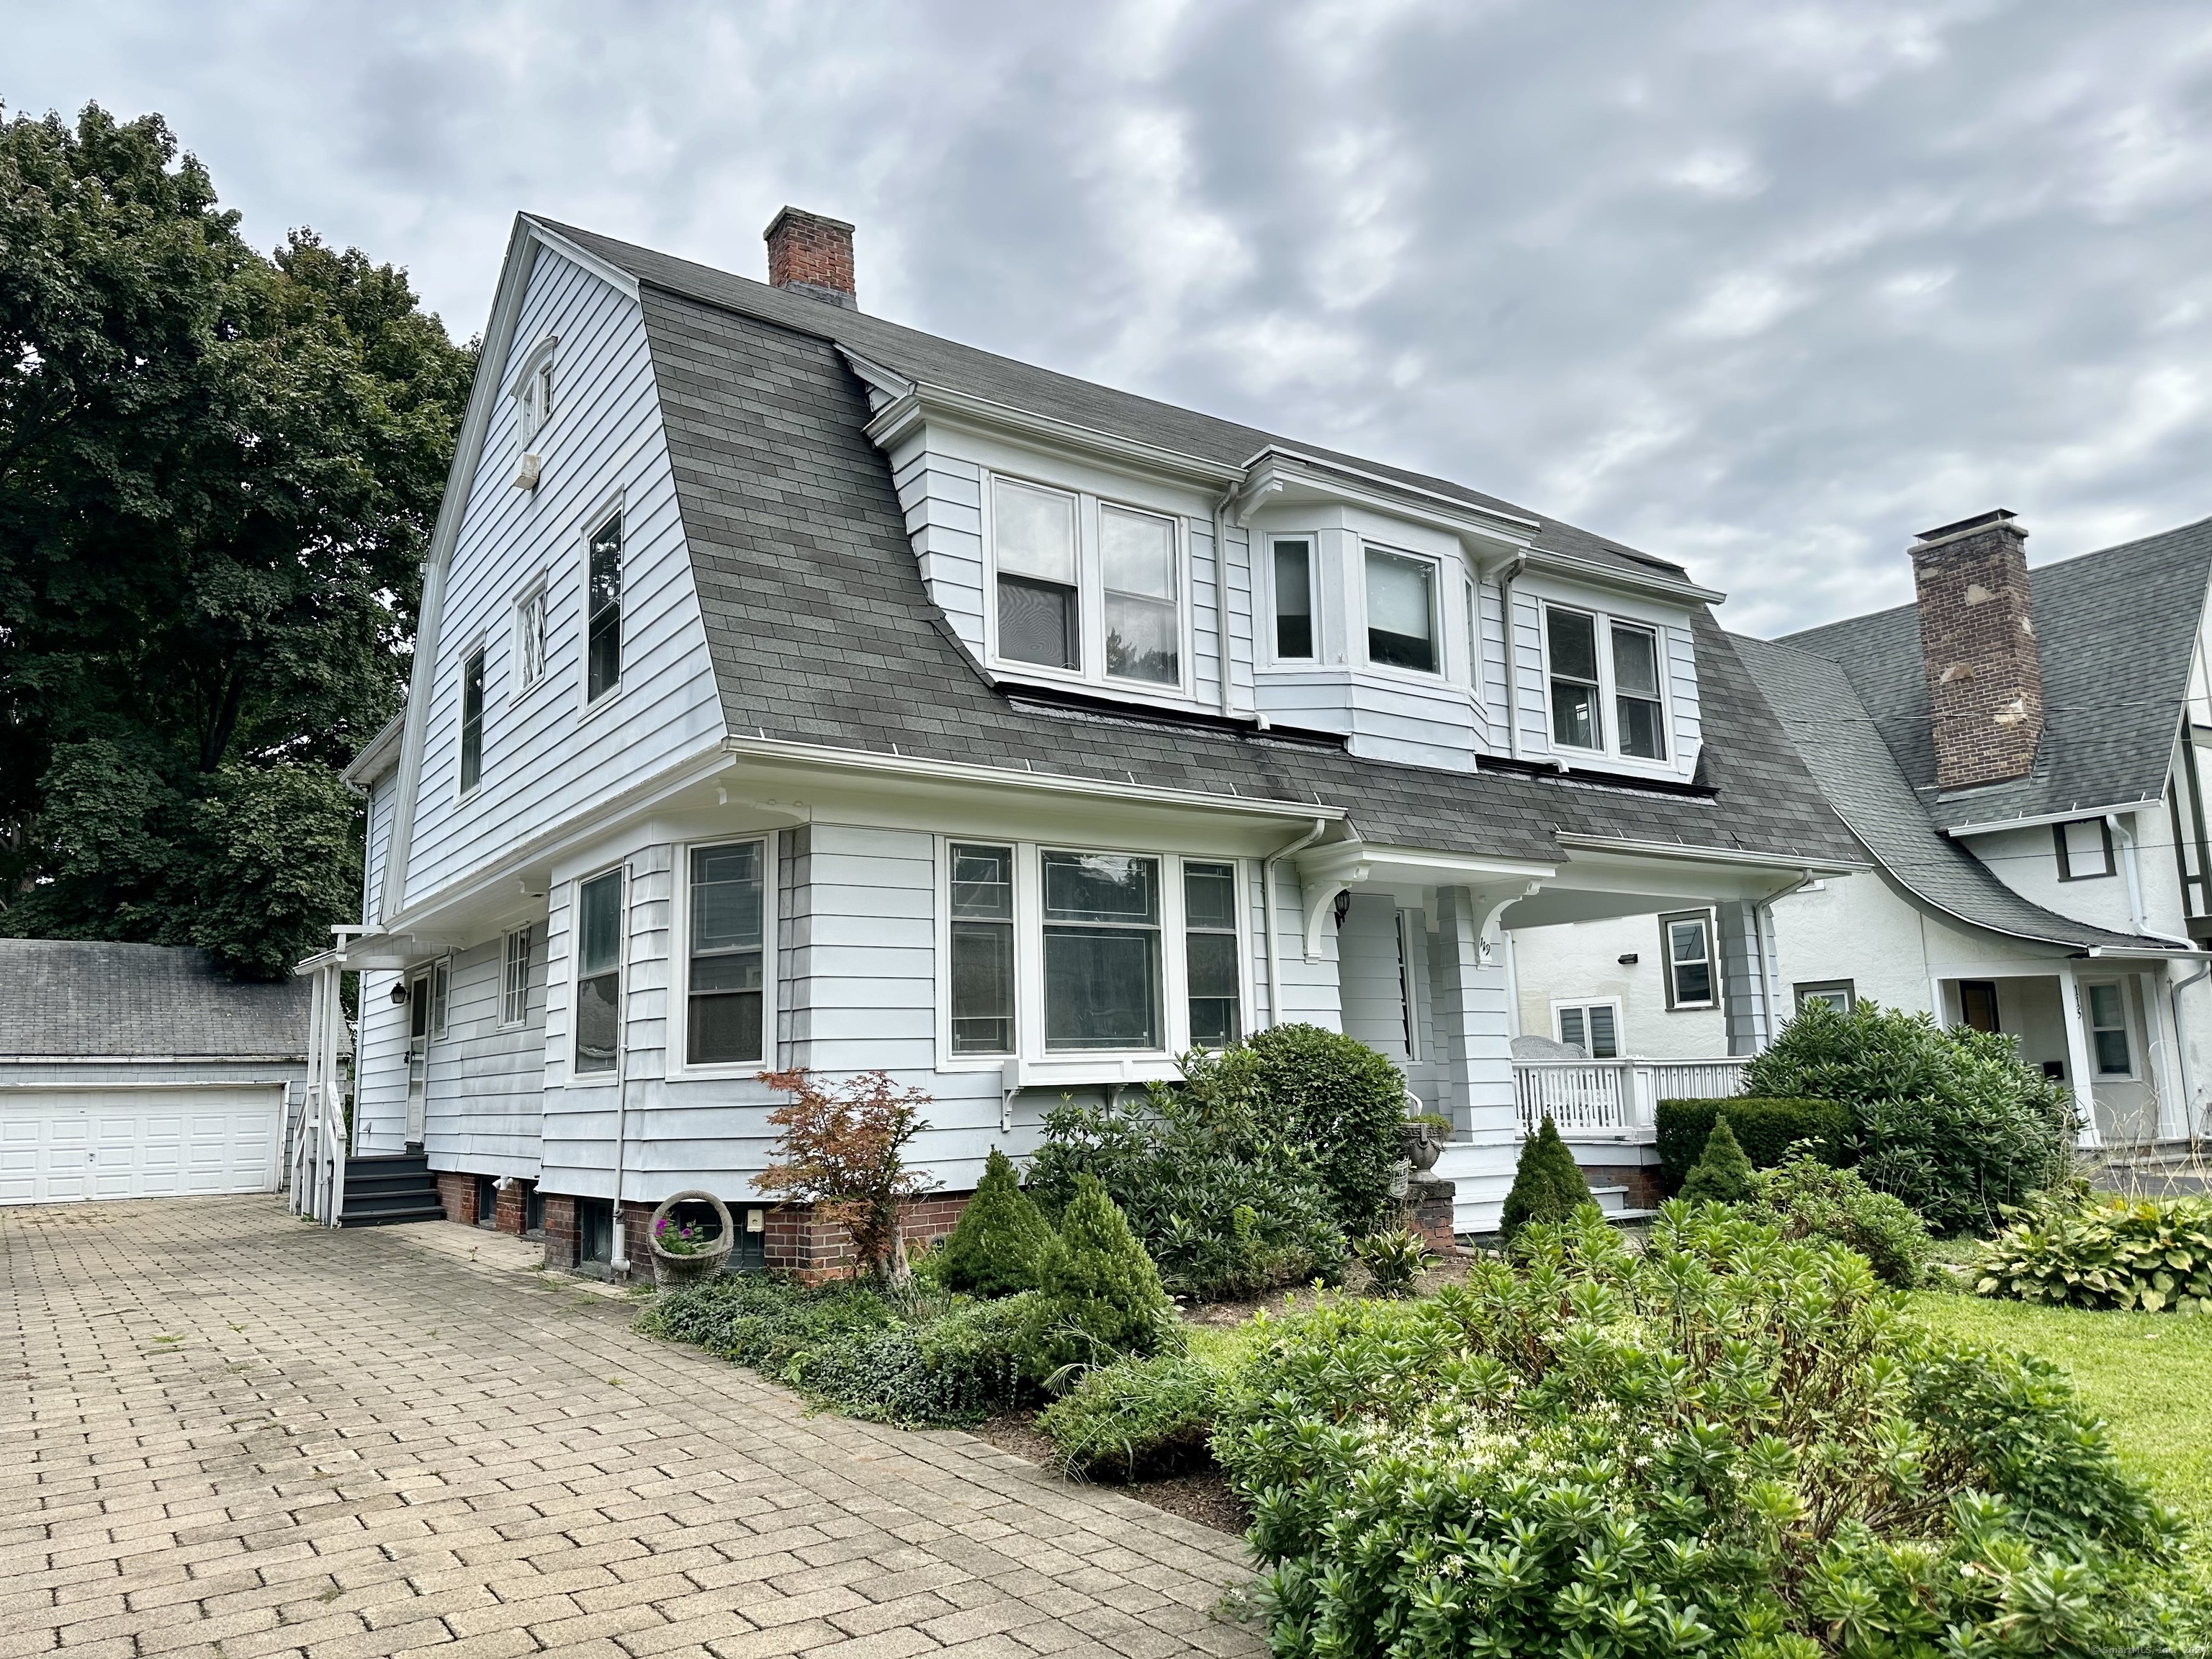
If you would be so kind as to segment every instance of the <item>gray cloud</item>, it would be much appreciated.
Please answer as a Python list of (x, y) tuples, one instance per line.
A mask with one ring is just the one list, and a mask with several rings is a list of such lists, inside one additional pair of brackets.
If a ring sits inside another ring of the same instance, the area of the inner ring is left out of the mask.
[(1910, 532), (1997, 503), (2025, 514), (2037, 558), (2058, 557), (2212, 513), (2212, 14), (2195, 3), (1580, 0), (1308, 0), (1297, 4), (708, 4), (704, 0), (359, 7), (265, 0), (257, 5), (80, 5), (13, 19), (0, 92), (11, 109), (161, 110), (264, 244), (300, 223), (403, 264), (458, 333), (480, 325), (512, 212), (528, 206), (748, 273), (760, 270), (759, 227), (787, 200), (858, 222), (864, 305), (921, 327), (1307, 438), (1447, 474), (1675, 558), (1732, 594), (1731, 625), (1775, 630), (1905, 599)]

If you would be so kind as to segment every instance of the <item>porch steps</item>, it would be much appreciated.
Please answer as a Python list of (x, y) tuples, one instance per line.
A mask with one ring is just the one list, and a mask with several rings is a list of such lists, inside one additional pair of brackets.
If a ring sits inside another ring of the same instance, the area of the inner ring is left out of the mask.
[(1630, 1206), (1628, 1200), (1628, 1187), (1615, 1185), (1592, 1188), (1590, 1192), (1608, 1221), (1632, 1221), (1648, 1218), (1655, 1212), (1651, 1210)]
[(422, 1152), (349, 1157), (346, 1164), (345, 1200), (339, 1224), (343, 1227), (371, 1226), (445, 1219), (434, 1179)]

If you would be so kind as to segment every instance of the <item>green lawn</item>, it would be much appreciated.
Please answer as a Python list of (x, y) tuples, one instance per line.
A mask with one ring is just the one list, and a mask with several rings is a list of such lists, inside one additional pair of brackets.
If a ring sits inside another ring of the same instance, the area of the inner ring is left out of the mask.
[(2164, 1500), (2212, 1527), (2212, 1318), (2174, 1315), (2084, 1311), (1923, 1291), (1911, 1297), (1911, 1313), (1929, 1327), (1990, 1347), (2034, 1352), (2069, 1370), (2088, 1407), (2104, 1419), (2117, 1449), (2156, 1486)]

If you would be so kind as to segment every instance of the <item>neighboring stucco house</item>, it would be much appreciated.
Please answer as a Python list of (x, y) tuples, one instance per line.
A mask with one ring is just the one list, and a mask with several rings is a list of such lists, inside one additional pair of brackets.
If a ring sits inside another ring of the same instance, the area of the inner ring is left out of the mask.
[(137, 944), (0, 939), (0, 1204), (61, 1202), (94, 1199), (195, 1195), (273, 1190), (278, 1184), (286, 1112), (307, 1073), (309, 987), (299, 979), (275, 984), (233, 981), (200, 950)]
[(1522, 1133), (1502, 929), (1577, 919), (1709, 909), (1714, 965), (1750, 1031), (1770, 1026), (1757, 913), (1775, 895), (1864, 865), (1708, 607), (1719, 599), (1674, 565), (1467, 488), (1107, 389), (898, 327), (856, 308), (849, 227), (787, 210), (769, 231), (770, 286), (526, 216), (518, 220), (431, 554), (405, 722), (369, 746), (350, 775), (371, 797), (364, 933), (312, 969), (362, 971), (356, 1151), (378, 1155), (419, 1144), (449, 1182), (501, 1182), (556, 1261), (626, 1259), (652, 1203), (686, 1187), (748, 1201), (773, 1139), (763, 1066), (884, 1071), (933, 1097), (916, 1156), (954, 1194), (971, 1188), (993, 1145), (1025, 1153), (1059, 1099), (1175, 1076), (1176, 1053), (1287, 1019), (1340, 1026), (1398, 1060), (1421, 1107), (1449, 1116), (1460, 1226), (1495, 1223)]
[[(2019, 520), (2001, 511), (1927, 532), (1912, 545), (1917, 602), (1768, 641), (1736, 638), (1733, 646), (1875, 868), (1812, 884), (1772, 904), (1774, 978), (1788, 1001), (1870, 1000), (2017, 1036), (2022, 1055), (2094, 1103), (2091, 1141), (2136, 1149), (2201, 1133), (2212, 1073), (2212, 993), (2202, 948), (2212, 933), (2202, 750), (2212, 741), (2212, 690), (2206, 674), (2206, 596), (2212, 580), (2212, 520), (2029, 570)], [(1521, 1026), (1604, 1053), (1664, 1058), (1747, 1054), (1756, 1046), (1716, 985), (1711, 996), (1680, 996), (1674, 943), (1698, 944), (1693, 914), (1516, 933), (1511, 940)]]

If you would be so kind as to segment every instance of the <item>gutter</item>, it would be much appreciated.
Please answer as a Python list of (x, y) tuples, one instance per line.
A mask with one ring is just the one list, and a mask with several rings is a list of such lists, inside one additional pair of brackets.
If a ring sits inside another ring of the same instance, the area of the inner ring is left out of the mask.
[(1281, 960), (1277, 910), (1276, 865), (1316, 842), (1326, 831), (1328, 820), (1316, 815), (1309, 830), (1263, 860), (1263, 900), (1268, 990), (1268, 1023), (1271, 1027), (1282, 1022), (1282, 1000), (1280, 982)]

